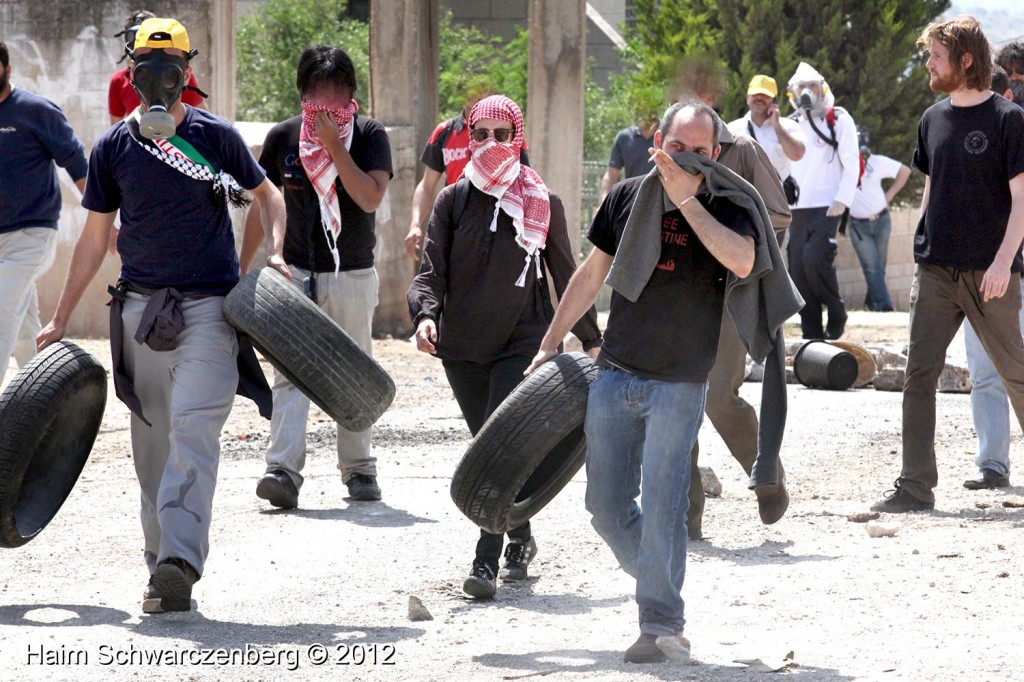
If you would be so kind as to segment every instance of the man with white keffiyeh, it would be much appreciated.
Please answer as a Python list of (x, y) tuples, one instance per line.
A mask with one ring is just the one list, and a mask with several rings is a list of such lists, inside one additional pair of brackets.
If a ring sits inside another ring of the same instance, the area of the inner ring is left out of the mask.
[[(359, 106), (354, 97), (357, 86), (354, 65), (343, 49), (319, 44), (306, 49), (299, 58), (296, 83), (301, 99), (302, 113), (274, 126), (268, 133), (259, 161), (271, 181), (283, 189), (287, 214), (284, 253), (296, 284), (367, 352), (371, 354), (371, 324), (377, 301), (378, 278), (374, 267), (375, 215), (392, 176), (391, 146), (382, 123), (358, 114)], [(257, 485), (257, 495), (277, 508), (296, 508), (305, 458), (309, 400), (285, 377), (277, 372), (273, 389), (274, 405), (266, 472)], [(371, 431), (353, 432), (337, 427), (338, 465), (351, 500), (380, 501), (375, 457), (371, 456)], [(240, 259), (244, 273), (261, 243), (260, 213), (249, 211)]]

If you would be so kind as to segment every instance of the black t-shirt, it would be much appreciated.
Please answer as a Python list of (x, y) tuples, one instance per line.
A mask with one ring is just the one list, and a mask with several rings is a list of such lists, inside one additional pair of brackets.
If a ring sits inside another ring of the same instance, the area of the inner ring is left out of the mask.
[[(992, 263), (1006, 232), (1011, 206), (1009, 181), (1024, 171), (1024, 110), (1004, 98), (993, 95), (981, 104), (968, 107), (953, 106), (948, 98), (928, 108), (920, 120), (918, 146), (912, 163), (930, 178), (929, 200), (915, 233), (914, 252), (916, 262), (972, 270), (986, 270)], [(1011, 269), (1014, 273), (1024, 271), (1024, 262), (1018, 247)]]
[[(619, 368), (649, 379), (677, 382), (704, 383), (715, 361), (723, 309), (727, 270), (703, 245), (679, 210), (675, 209), (662, 216), (662, 249), (657, 267), (635, 303), (613, 291), (607, 328), (597, 364)], [(639, 176), (614, 185), (594, 218), (588, 237), (596, 247), (611, 255), (615, 254), (637, 193), (645, 177)], [(749, 214), (728, 200), (699, 196), (698, 200), (718, 221), (738, 234), (755, 236), (756, 231)]]
[[(286, 263), (317, 272), (334, 272), (335, 266), (322, 226), (319, 199), (300, 161), (298, 147), (302, 116), (295, 116), (276, 125), (268, 133), (259, 161), (271, 182), (282, 188), (287, 212), (287, 230), (283, 253)], [(339, 179), (336, 183), (342, 224), (338, 245), (341, 271), (346, 271), (372, 267), (375, 242), (375, 213), (365, 213), (349, 196)], [(376, 120), (356, 115), (353, 124), (353, 136), (349, 152), (357, 166), (365, 172), (381, 170), (393, 175), (390, 142), (383, 125)]]
[[(194, 178), (159, 160), (132, 138), (126, 121), (120, 121), (102, 134), (93, 147), (82, 204), (86, 209), (101, 213), (120, 211), (121, 227), (117, 243), (121, 259), (121, 277), (141, 287), (152, 289), (171, 287), (187, 292), (226, 295), (239, 280), (239, 267), (229, 208), (214, 200), (212, 181)], [(184, 118), (176, 130), (176, 137), (164, 143), (179, 147), (178, 138), (192, 146), (214, 168), (231, 174), (242, 188), (255, 189), (263, 182), (264, 176), (241, 136), (231, 123), (204, 110), (186, 106)]]
[[(568, 235), (564, 209), (558, 195), (550, 193), (551, 219), (545, 247), (541, 252), (544, 276), (539, 278), (533, 265), (524, 272), (526, 253), (518, 243), (511, 217), (503, 210), (499, 213), (495, 232), (490, 229), (496, 200), (469, 183), (469, 192), (463, 211), (456, 225), (453, 209), (457, 184), (442, 189), (436, 200), (427, 230), (420, 270), (410, 285), (407, 298), (414, 327), (425, 316), (438, 322), (437, 356), (442, 359), (484, 364), (516, 355), (534, 356), (553, 316), (553, 309), (547, 293), (550, 282), (560, 299), (575, 270), (575, 261)], [(571, 329), (587, 350), (598, 343), (600, 336), (595, 308), (591, 308)], [(524, 286), (516, 286), (517, 279), (524, 274)]]

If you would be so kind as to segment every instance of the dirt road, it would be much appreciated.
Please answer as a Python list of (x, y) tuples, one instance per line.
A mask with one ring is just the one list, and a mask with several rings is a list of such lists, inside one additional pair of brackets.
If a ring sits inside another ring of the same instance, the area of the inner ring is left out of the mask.
[[(629, 666), (621, 654), (637, 635), (633, 586), (589, 525), (582, 501), (585, 482), (582, 472), (533, 522), (539, 551), (526, 584), (500, 586), (496, 601), (482, 604), (463, 598), (460, 588), (471, 561), (476, 532), (448, 498), (449, 477), (469, 438), (438, 361), (418, 354), (404, 341), (379, 341), (375, 353), (398, 383), (398, 398), (375, 429), (383, 503), (348, 503), (334, 461), (332, 427), (315, 411), (305, 482), (298, 511), (272, 511), (254, 494), (269, 429), (248, 402), (238, 402), (222, 437), (223, 450), (207, 572), (195, 590), (197, 612), (142, 617), (139, 600), (145, 581), (126, 409), (111, 397), (99, 442), (75, 490), (52, 524), (24, 548), (0, 550), (0, 679), (353, 680), (495, 680), (543, 677), (550, 680), (750, 680), (743, 658), (780, 666), (791, 651), (791, 674), (803, 680), (1021, 680), (1024, 578), (1021, 544), (1024, 510), (1002, 504), (1020, 502), (1024, 487), (970, 493), (960, 483), (973, 473), (974, 436), (967, 395), (940, 395), (937, 449), (941, 469), (935, 512), (879, 519), (897, 530), (894, 537), (873, 538), (847, 515), (867, 510), (899, 473), (900, 395), (867, 389), (834, 393), (789, 386), (790, 419), (783, 451), (793, 499), (788, 515), (773, 527), (762, 527), (741, 471), (707, 423), (702, 434), (702, 463), (713, 467), (725, 487), (722, 497), (708, 500), (703, 541), (691, 544), (684, 594), (695, 665)], [(906, 316), (849, 328), (852, 340), (899, 340)], [(406, 617), (409, 596), (421, 598), (434, 620), (412, 622)], [(104, 342), (81, 342), (108, 366)], [(760, 384), (745, 384), (744, 397), (759, 404)], [(1021, 438), (1015, 429), (1014, 457)]]

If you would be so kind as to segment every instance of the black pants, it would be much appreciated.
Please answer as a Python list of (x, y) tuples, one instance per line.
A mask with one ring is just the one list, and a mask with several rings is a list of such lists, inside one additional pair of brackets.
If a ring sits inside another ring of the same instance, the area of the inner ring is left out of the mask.
[[(523, 373), (533, 359), (528, 356), (514, 356), (483, 364), (461, 361), (444, 360), (443, 365), (447, 378), (471, 433), (475, 436), (491, 414), (524, 378)], [(503, 535), (490, 533), (481, 529), (475, 557), (486, 564), (496, 576), (503, 545)], [(507, 532), (508, 536), (526, 542), (531, 536), (530, 524), (527, 522)]]
[[(789, 230), (789, 241), (787, 249), (790, 275), (805, 303), (800, 312), (802, 335), (804, 339), (838, 338), (843, 332), (847, 318), (844, 302), (839, 293), (836, 269), (834, 263), (837, 251), (836, 234), (840, 217), (826, 217), (827, 207), (804, 209), (794, 209), (792, 221)], [(828, 310), (827, 329), (823, 328), (822, 309), (823, 304)]]

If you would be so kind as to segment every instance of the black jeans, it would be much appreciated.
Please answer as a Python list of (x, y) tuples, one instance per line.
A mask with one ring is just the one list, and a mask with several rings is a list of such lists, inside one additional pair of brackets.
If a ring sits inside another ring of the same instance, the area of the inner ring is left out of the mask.
[[(826, 207), (803, 209), (794, 209), (789, 231), (788, 255), (790, 276), (806, 303), (800, 312), (802, 335), (805, 339), (839, 338), (844, 330), (847, 317), (844, 302), (840, 295), (834, 260), (837, 252), (836, 234), (840, 217), (828, 217)], [(828, 310), (828, 326), (823, 329), (822, 310), (823, 304)]]
[[(483, 364), (463, 361), (444, 360), (443, 365), (447, 378), (471, 433), (475, 436), (491, 414), (524, 378), (523, 373), (532, 361), (532, 357), (518, 355)], [(481, 529), (475, 557), (486, 564), (496, 576), (503, 545), (503, 535), (490, 533)], [(507, 532), (508, 536), (526, 542), (531, 536), (530, 524), (527, 522)]]

